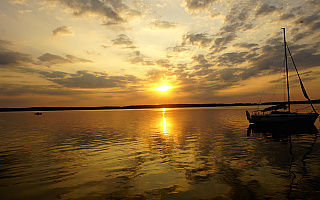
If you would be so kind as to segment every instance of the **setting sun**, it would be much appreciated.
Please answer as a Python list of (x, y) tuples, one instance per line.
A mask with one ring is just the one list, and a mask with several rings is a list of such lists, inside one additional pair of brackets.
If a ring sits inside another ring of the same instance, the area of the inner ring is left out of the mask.
[(165, 92), (172, 88), (173, 87), (171, 87), (167, 85), (164, 85), (160, 86), (157, 88), (155, 90), (163, 92)]

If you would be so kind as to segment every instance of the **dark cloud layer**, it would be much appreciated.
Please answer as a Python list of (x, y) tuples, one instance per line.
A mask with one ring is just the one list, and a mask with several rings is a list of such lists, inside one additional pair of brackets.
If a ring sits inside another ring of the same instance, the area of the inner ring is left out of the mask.
[(14, 45), (10, 41), (4, 40), (0, 40), (0, 66), (5, 67), (11, 67), (12, 64), (16, 64), (31, 63), (33, 62), (32, 56), (28, 54), (26, 54), (11, 50), (11, 49)]
[(130, 75), (116, 76), (108, 76), (108, 74), (104, 73), (98, 73), (86, 71), (77, 71), (77, 73), (73, 74), (69, 74), (62, 72), (56, 71), (52, 71), (54, 72), (43, 72), (40, 74), (49, 80), (62, 86), (69, 88), (85, 88), (89, 89), (98, 88), (107, 88), (124, 87), (129, 83), (134, 83), (138, 81), (138, 80), (139, 79), (134, 76)]
[(28, 62), (32, 62), (32, 57), (30, 55), (17, 52), (13, 51), (5, 50), (0, 50), (0, 65), (5, 65), (16, 64)]
[(48, 53), (46, 53), (39, 57), (38, 56), (38, 60), (44, 63), (53, 64), (57, 64), (74, 63), (83, 63), (92, 62), (92, 61), (85, 59), (76, 57), (76, 56), (71, 55), (67, 55), (64, 57), (61, 56)]
[(103, 20), (105, 25), (110, 25), (119, 24), (123, 23), (127, 21), (129, 16), (140, 15), (139, 11), (131, 9), (121, 0), (45, 0), (51, 2), (58, 3), (72, 10), (73, 15), (78, 16), (89, 16), (93, 15), (99, 17)]
[(232, 45), (235, 47), (236, 47), (248, 49), (259, 46), (258, 44), (252, 43), (236, 43)]
[(259, 7), (255, 14), (257, 18), (258, 17), (268, 15), (271, 13), (275, 12), (278, 9), (274, 6), (270, 5), (267, 4), (269, 3), (266, 3), (262, 4), (260, 8)]
[(0, 86), (0, 90), (2, 95), (11, 96), (19, 96), (25, 94), (35, 94), (46, 95), (50, 95), (57, 96), (55, 95), (61, 96), (78, 95), (89, 94), (93, 92), (88, 91), (84, 91), (74, 90), (55, 85), (29, 85), (9, 84), (3, 84), (1, 85)]
[(201, 33), (197, 34), (187, 34), (183, 36), (183, 41), (182, 46), (184, 46), (188, 44), (197, 45), (202, 48), (205, 47), (209, 46), (213, 40), (214, 39), (204, 33)]
[(285, 14), (281, 14), (279, 18), (281, 20), (287, 20), (295, 17), (295, 15), (291, 13), (287, 13)]
[(199, 12), (209, 10), (212, 5), (218, 1), (219, 0), (184, 0), (183, 3), (185, 7), (186, 11), (193, 13), (194, 12)]

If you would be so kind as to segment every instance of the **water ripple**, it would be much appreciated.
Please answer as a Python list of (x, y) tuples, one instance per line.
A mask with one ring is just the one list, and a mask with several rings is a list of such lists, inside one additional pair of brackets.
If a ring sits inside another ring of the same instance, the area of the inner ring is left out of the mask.
[(291, 182), (295, 189), (289, 195), (298, 197), (308, 194), (311, 198), (318, 193), (308, 185), (320, 182), (319, 168), (320, 164), (319, 156), (320, 148), (315, 135), (304, 133), (282, 138), (275, 138), (273, 134), (256, 132), (248, 134), (248, 123), (243, 109), (152, 109), (146, 110), (71, 112), (49, 112), (37, 118), (29, 112), (0, 114), (0, 119), (5, 118), (7, 122), (0, 132), (2, 139), (0, 146), (0, 191), (3, 199), (151, 199), (236, 199), (237, 194), (241, 194), (246, 199), (253, 195), (257, 198), (286, 199)]

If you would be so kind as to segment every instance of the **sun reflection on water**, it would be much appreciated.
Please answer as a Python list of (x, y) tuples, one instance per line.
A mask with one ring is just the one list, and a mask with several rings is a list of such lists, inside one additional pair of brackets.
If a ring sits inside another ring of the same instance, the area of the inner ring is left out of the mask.
[(168, 133), (167, 128), (167, 122), (165, 117), (165, 113), (166, 109), (164, 108), (162, 108), (162, 116), (163, 122), (162, 123), (163, 129), (163, 133), (166, 135)]

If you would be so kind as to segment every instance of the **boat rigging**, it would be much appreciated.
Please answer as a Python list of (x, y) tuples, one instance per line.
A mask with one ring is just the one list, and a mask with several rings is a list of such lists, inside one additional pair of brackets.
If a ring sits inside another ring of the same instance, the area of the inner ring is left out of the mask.
[[(299, 74), (291, 53), (288, 46), (286, 41), (285, 28), (282, 28), (283, 32), (284, 40), (284, 49), (285, 63), (287, 94), (287, 102), (281, 103), (277, 105), (266, 108), (261, 112), (256, 112), (251, 115), (247, 110), (246, 112), (247, 118), (250, 123), (257, 124), (277, 124), (281, 123), (308, 124), (313, 124), (319, 115), (314, 108), (310, 99), (306, 91), (301, 78)], [(308, 113), (303, 113), (291, 112), (290, 99), (289, 75), (287, 55), (287, 51), (290, 56), (298, 77), (299, 79), (300, 85), (302, 92), (307, 100), (309, 101), (312, 108), (314, 112)], [(287, 109), (288, 107), (288, 111), (281, 112), (276, 110), (283, 109)], [(270, 111), (270, 113), (264, 113)]]

